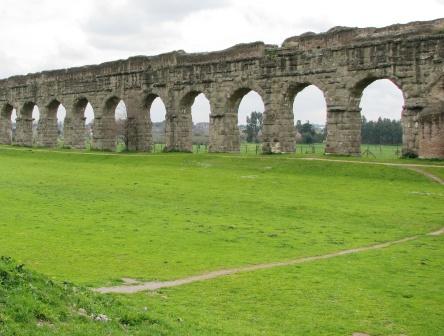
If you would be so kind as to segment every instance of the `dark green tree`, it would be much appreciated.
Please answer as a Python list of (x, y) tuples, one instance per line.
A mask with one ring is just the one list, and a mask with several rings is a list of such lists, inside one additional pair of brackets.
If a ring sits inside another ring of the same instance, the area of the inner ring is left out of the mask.
[(247, 142), (250, 143), (259, 143), (260, 141), (260, 134), (262, 130), (263, 122), (263, 114), (255, 111), (251, 113), (251, 116), (247, 117), (247, 121), (246, 130), (244, 131), (247, 137)]
[(325, 140), (326, 134), (326, 132), (325, 127), (321, 132), (316, 130), (313, 124), (311, 124), (308, 120), (306, 123), (302, 124), (300, 120), (298, 120), (295, 127), (298, 133), (300, 134), (301, 138), (298, 142), (301, 143), (306, 144), (321, 143)]
[(376, 121), (367, 121), (365, 117), (362, 117), (361, 130), (362, 144), (372, 144), (391, 145), (402, 144), (402, 123), (398, 120), (391, 120), (386, 118), (384, 119), (380, 118)]

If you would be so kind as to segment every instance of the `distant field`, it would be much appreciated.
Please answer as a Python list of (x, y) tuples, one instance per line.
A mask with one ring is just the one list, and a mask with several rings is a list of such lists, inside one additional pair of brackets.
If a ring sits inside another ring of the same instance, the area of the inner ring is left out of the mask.
[[(396, 159), (400, 158), (402, 149), (401, 146), (379, 145), (362, 145), (361, 147), (362, 157), (368, 159)], [(325, 151), (325, 144), (298, 144), (294, 153), (290, 153), (291, 155), (300, 156), (317, 156), (324, 155)], [(258, 155), (262, 154), (262, 145), (258, 144), (242, 143), (240, 147), (240, 155)], [(204, 153), (208, 152), (208, 145), (193, 145), (193, 153)], [(156, 144), (153, 148), (153, 152), (158, 153), (163, 152), (164, 144)], [(118, 151), (122, 151), (121, 146)]]
[[(191, 154), (104, 155), (100, 153), (56, 152), (0, 147), (0, 255), (8, 255), (57, 281), (65, 280), (93, 287), (120, 283), (123, 277), (145, 280), (168, 280), (224, 268), (324, 254), (430, 232), (444, 226), (444, 191), (442, 186), (411, 170), (395, 167), (299, 160), (296, 154), (278, 156)], [(250, 335), (348, 335), (353, 331), (368, 331), (375, 335), (437, 335), (436, 330), (444, 330), (442, 285), (443, 271), (439, 263), (444, 257), (442, 237), (425, 237), (417, 241), (384, 250), (303, 265), (239, 275), (147, 294), (133, 295), (119, 299), (138, 309), (147, 306), (154, 317), (165, 323), (167, 334), (211, 335), (215, 334)], [(443, 168), (435, 167), (428, 170), (442, 176)], [(419, 161), (397, 160), (402, 163)]]
[[(391, 159), (399, 159), (402, 154), (402, 146), (390, 145), (369, 145), (363, 144), (361, 147), (362, 158), (367, 159), (373, 159), (382, 160)], [(302, 156), (320, 156), (325, 154), (325, 144), (297, 144), (295, 152), (289, 155)], [(262, 155), (262, 144), (242, 143), (240, 146), (240, 155)], [(193, 152), (196, 154), (208, 153), (208, 145), (202, 144), (198, 145), (193, 145)], [(165, 144), (155, 143), (151, 152), (156, 153), (162, 153), (165, 147)], [(123, 152), (127, 149), (123, 143), (118, 143), (116, 151), (119, 153)], [(88, 144), (86, 149), (90, 150), (90, 144)], [(63, 146), (62, 142), (59, 146)]]

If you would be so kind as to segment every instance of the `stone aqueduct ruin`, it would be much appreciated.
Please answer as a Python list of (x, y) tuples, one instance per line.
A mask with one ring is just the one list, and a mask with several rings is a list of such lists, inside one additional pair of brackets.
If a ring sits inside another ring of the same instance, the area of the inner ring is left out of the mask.
[(152, 57), (141, 56), (97, 65), (18, 76), (0, 81), (0, 143), (11, 144), (11, 114), (14, 108), (17, 112), (15, 145), (32, 146), (32, 110), (37, 104), (41, 114), (37, 129), (37, 145), (47, 147), (56, 147), (58, 133), (56, 113), (61, 103), (67, 110), (64, 126), (64, 145), (74, 148), (84, 148), (85, 124), (84, 111), (89, 101), (95, 112), (92, 147), (99, 150), (114, 150), (116, 134), (115, 109), (120, 100), (125, 101), (128, 117), (128, 148), (134, 151), (150, 151), (152, 144), (150, 106), (156, 97), (160, 97), (166, 106), (166, 151), (192, 151), (192, 128), (191, 107), (197, 94), (204, 93), (211, 104), (209, 151), (214, 152), (236, 152), (240, 149), (239, 130), (237, 124), (237, 110), (244, 95), (253, 90), (260, 94), (265, 106), (263, 136), (263, 152), (291, 152), (295, 150), (295, 132), (292, 105), (296, 94), (309, 85), (315, 85), (323, 91), (327, 105), (327, 135), (326, 152), (333, 154), (360, 155), (361, 116), (359, 104), (364, 88), (375, 80), (388, 78), (403, 91), (405, 102), (402, 118), (404, 154), (415, 154), (425, 158), (444, 158), (444, 18), (433, 21), (396, 25), (380, 29), (368, 28), (364, 29), (337, 27), (323, 34), (308, 33), (287, 39), (281, 47), (257, 43), (240, 45), (218, 52), (191, 54), (179, 51)]

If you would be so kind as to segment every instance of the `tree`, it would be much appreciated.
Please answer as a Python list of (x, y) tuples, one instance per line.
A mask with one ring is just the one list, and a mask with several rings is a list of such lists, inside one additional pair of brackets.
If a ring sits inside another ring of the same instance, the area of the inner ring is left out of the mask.
[(365, 117), (362, 117), (361, 124), (361, 139), (363, 144), (372, 144), (391, 145), (402, 144), (402, 126), (400, 121), (396, 120), (384, 119), (380, 118), (376, 121), (367, 121)]
[(247, 137), (247, 142), (250, 143), (259, 143), (260, 141), (260, 134), (262, 130), (263, 122), (263, 114), (255, 111), (251, 113), (251, 116), (247, 117), (247, 123), (245, 131), (244, 131)]
[(116, 121), (116, 127), (117, 143), (120, 144), (124, 145), (126, 151), (128, 148), (128, 120), (126, 119), (119, 119), (117, 120)]
[(315, 129), (315, 126), (308, 121), (306, 123), (302, 124), (300, 120), (298, 120), (295, 127), (298, 134), (298, 143), (309, 144), (317, 143), (321, 143), (325, 140), (326, 134), (325, 128), (323, 129)]

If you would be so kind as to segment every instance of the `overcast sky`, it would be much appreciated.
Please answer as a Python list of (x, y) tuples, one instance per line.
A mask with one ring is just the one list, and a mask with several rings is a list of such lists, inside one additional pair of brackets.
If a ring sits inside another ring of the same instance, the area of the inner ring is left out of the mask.
[[(182, 49), (188, 52), (209, 51), (223, 49), (239, 43), (258, 41), (279, 45), (288, 37), (309, 31), (322, 32), (334, 26), (382, 26), (419, 20), (433, 20), (444, 14), (444, 0), (374, 0), (370, 1), (342, 0), (329, 1), (319, 0), (303, 1), (285, 0), (90, 0), (3, 0), (0, 12), (0, 77), (52, 69), (92, 64), (139, 55), (150, 55)], [(380, 115), (399, 119), (402, 96), (398, 93), (387, 94), (387, 84), (382, 83), (369, 89), (364, 98), (364, 113), (370, 120)], [(325, 122), (325, 104), (316, 89), (309, 88), (295, 104), (295, 118), (320, 123)], [(241, 106), (241, 115), (263, 108), (261, 100), (251, 94)], [(199, 99), (193, 117), (196, 122), (208, 120), (204, 99)], [(155, 106), (153, 113), (155, 119), (161, 118), (161, 108)]]

